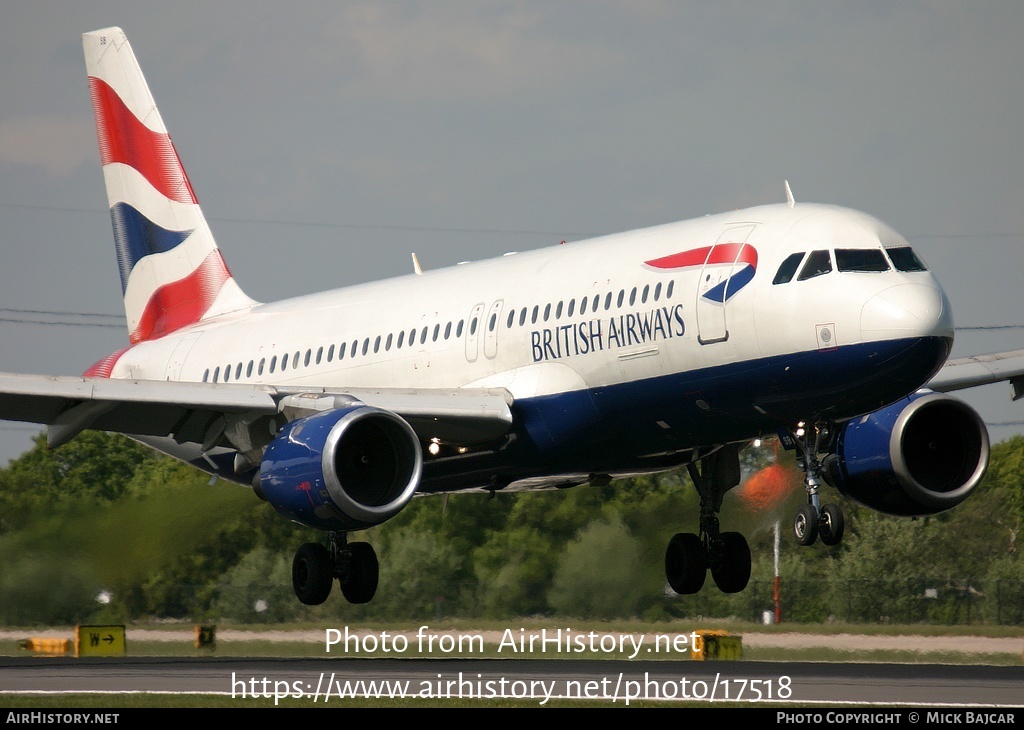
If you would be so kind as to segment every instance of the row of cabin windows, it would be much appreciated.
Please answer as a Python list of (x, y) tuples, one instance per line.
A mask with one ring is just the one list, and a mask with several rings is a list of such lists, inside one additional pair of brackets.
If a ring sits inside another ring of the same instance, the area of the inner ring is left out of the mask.
[[(245, 378), (260, 377), (267, 373), (284, 372), (316, 364), (344, 360), (347, 355), (350, 359), (370, 352), (379, 353), (382, 347), (385, 352), (407, 346), (413, 346), (417, 343), (437, 342), (442, 336), (445, 341), (451, 338), (454, 322), (448, 321), (442, 332), (440, 323), (434, 325), (432, 331), (429, 326), (410, 329), (407, 339), (405, 331), (383, 337), (379, 335), (372, 340), (368, 337), (363, 339), (361, 346), (359, 340), (318, 348), (315, 353), (310, 349), (280, 356), (274, 355), (269, 359), (251, 360), (245, 365), (241, 362), (205, 370), (202, 382), (229, 382), (242, 379), (244, 369)], [(652, 287), (646, 284), (641, 291), (636, 286), (627, 294), (624, 289), (615, 294), (610, 291), (603, 296), (603, 310), (610, 310), (614, 301), (617, 307), (622, 307), (627, 300), (631, 307), (639, 300), (643, 305), (650, 299), (657, 303), (662, 297), (662, 282)], [(542, 318), (546, 323), (553, 315), (556, 320), (563, 316), (572, 317), (577, 312), (575, 298), (567, 303), (560, 301), (555, 304), (546, 304), (542, 313), (539, 305), (519, 310), (519, 326), (526, 324), (528, 313), (532, 325)], [(584, 296), (579, 303), (578, 314), (595, 313), (602, 309), (602, 295)], [(462, 337), (465, 327), (465, 319), (454, 324), (455, 338)], [(493, 332), (497, 325), (497, 313), (492, 313), (487, 324), (488, 331)], [(511, 307), (507, 320), (507, 329), (515, 324), (517, 310)], [(478, 328), (478, 316), (469, 322), (469, 335), (475, 335)], [(665, 288), (664, 299), (670, 299), (674, 291), (674, 282), (670, 281)]]
[[(909, 246), (892, 248), (884, 249), (838, 249), (834, 250), (836, 266), (839, 272), (884, 272), (890, 270), (889, 259), (895, 269), (902, 272), (915, 272), (928, 270)], [(773, 284), (785, 284), (792, 280), (805, 256), (806, 260), (797, 277), (797, 281), (802, 281), (830, 273), (833, 269), (830, 250), (817, 250), (807, 254), (803, 252), (793, 253), (782, 262), (773, 280)]]

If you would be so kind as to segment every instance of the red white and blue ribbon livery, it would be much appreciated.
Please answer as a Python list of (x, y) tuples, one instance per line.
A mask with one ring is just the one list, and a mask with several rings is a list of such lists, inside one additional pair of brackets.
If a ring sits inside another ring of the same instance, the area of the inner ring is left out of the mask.
[(756, 272), (758, 257), (756, 249), (747, 243), (728, 242), (689, 250), (644, 262), (651, 268), (674, 271), (699, 266), (706, 267), (718, 265), (732, 267), (732, 274), (702, 294), (703, 298), (716, 303), (726, 302), (752, 280)]
[(131, 344), (153, 340), (214, 315), (249, 307), (254, 303), (238, 287), (227, 268), (206, 223), (192, 188), (125, 35), (114, 28), (85, 36), (90, 89), (111, 215)]

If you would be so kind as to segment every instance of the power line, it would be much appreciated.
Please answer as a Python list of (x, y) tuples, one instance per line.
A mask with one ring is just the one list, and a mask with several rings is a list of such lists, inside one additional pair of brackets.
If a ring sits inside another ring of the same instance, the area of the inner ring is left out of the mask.
[(1024, 329), (1024, 324), (1008, 324), (1006, 325), (974, 326), (955, 327), (954, 331), (976, 331), (995, 330), (1018, 329)]
[(30, 309), (0, 308), (0, 312), (14, 313), (19, 314), (34, 314), (60, 316), (79, 317), (112, 318), (118, 319), (122, 321), (126, 318), (124, 315), (117, 314), (86, 312), (61, 311), (57, 310), (40, 310)]
[[(213, 221), (240, 224), (249, 224), (371, 230), (391, 230), (411, 232), (431, 232), (499, 235), (518, 235), (591, 238), (607, 234), (603, 232), (552, 231), (520, 229), (480, 228), (358, 223), (344, 223), (329, 221), (313, 221), (247, 218), (208, 217), (208, 221)], [(983, 232), (981, 233), (928, 233), (906, 234), (909, 239), (983, 239), (1024, 238), (1024, 232)], [(56, 212), (87, 213), (100, 214), (108, 211), (62, 206), (10, 203), (0, 203), (0, 207)]]
[(93, 322), (68, 322), (26, 319), (4, 318), (0, 318), (0, 323), (47, 326), (83, 327), (104, 328), (113, 328), (122, 329), (126, 326), (122, 324), (95, 323)]
[[(350, 223), (343, 223), (327, 221), (305, 221), (270, 219), (214, 217), (208, 216), (207, 221), (240, 224), (248, 224), (346, 229), (381, 230), (389, 230), (415, 232), (461, 233), (470, 234), (548, 236), (561, 238), (570, 237), (588, 238), (603, 235), (603, 233), (587, 232), (555, 231), (483, 228), (446, 227), (436, 226)], [(57, 212), (88, 213), (106, 213), (106, 211), (68, 207), (5, 203), (0, 203), (1, 207)]]

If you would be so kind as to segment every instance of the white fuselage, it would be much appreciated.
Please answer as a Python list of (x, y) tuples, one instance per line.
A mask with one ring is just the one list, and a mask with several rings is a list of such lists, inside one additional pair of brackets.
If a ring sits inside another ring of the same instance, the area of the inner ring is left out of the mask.
[[(930, 272), (837, 272), (778, 285), (771, 282), (781, 262), (795, 252), (907, 245), (896, 233), (869, 216), (841, 208), (804, 204), (761, 207), (670, 224), (282, 301), (215, 318), (128, 350), (116, 363), (111, 378), (260, 383), (307, 387), (505, 387), (518, 399), (610, 386), (734, 363), (900, 338), (953, 335), (949, 305)], [(750, 284), (723, 303), (706, 301), (699, 294), (731, 273), (730, 263), (666, 270), (643, 263), (678, 252), (732, 241), (747, 243), (757, 251), (756, 274)]]

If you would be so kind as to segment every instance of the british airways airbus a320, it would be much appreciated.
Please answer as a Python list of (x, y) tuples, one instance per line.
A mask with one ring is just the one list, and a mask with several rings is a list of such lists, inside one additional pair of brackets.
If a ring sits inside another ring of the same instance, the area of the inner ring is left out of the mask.
[(740, 592), (749, 581), (751, 560), (745, 537), (718, 524), (723, 495), (740, 482), (739, 450), (757, 436), (777, 434), (798, 450), (808, 498), (793, 520), (798, 541), (836, 544), (843, 535), (843, 512), (818, 500), (821, 479), (868, 508), (895, 515), (927, 515), (950, 509), (967, 498), (985, 473), (989, 455), (988, 433), (977, 413), (944, 392), (1003, 379), (1022, 390), (1024, 352), (946, 362), (954, 338), (951, 306), (938, 283), (904, 238), (870, 215), (839, 207), (788, 202), (721, 214), (267, 304), (246, 297), (225, 264), (123, 31), (110, 28), (84, 34), (84, 47), (131, 344), (95, 364), (80, 378), (0, 374), (0, 418), (48, 424), (48, 443), (57, 446), (87, 428), (120, 432), (221, 478), (245, 485), (289, 518), (329, 533), (329, 545), (301, 545), (292, 564), (295, 593), (307, 605), (325, 602), (336, 578), (349, 602), (367, 602), (377, 590), (378, 562), (371, 545), (346, 536), (392, 518), (417, 494), (561, 487), (686, 466), (700, 495), (700, 532), (675, 534), (666, 550), (667, 581), (679, 594), (699, 591), (709, 570), (721, 591)]

